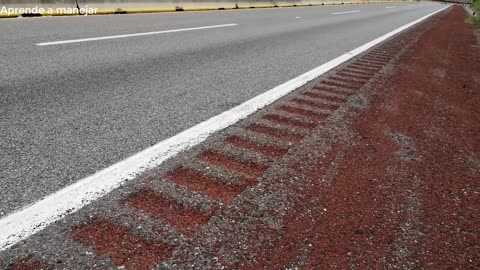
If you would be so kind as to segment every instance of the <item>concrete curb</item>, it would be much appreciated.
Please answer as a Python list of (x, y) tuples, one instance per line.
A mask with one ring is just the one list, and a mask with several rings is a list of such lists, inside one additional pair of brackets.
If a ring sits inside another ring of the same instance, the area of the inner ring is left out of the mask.
[[(362, 1), (357, 2), (331, 1), (312, 4), (290, 4), (252, 5), (222, 6), (216, 7), (212, 6), (200, 7), (183, 7), (179, 6), (173, 7), (151, 8), (113, 9), (99, 9), (93, 14), (88, 14), (88, 16), (95, 15), (133, 14), (154, 13), (189, 11), (203, 11), (226, 10), (242, 9), (263, 8), (276, 8), (299, 7), (331, 5), (342, 5), (365, 4), (401, 3), (414, 2), (414, 0), (402, 0), (398, 1)], [(0, 18), (36, 17), (70, 16), (85, 16), (81, 14), (51, 13), (38, 13), (34, 14), (26, 13), (21, 14), (19, 13), (15, 13), (8, 15), (0, 14)]]
[(469, 15), (469, 16), (473, 16), (473, 12), (475, 12), (468, 6), (464, 6), (465, 9)]

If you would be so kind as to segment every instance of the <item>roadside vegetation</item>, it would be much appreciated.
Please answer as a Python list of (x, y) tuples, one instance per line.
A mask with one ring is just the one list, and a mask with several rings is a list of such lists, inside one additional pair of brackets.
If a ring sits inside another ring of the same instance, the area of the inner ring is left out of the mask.
[(475, 14), (473, 17), (467, 19), (467, 23), (468, 22), (474, 25), (478, 28), (480, 28), (480, 18), (479, 14), (480, 10), (480, 0), (476, 0), (471, 4), (471, 8), (474, 10)]

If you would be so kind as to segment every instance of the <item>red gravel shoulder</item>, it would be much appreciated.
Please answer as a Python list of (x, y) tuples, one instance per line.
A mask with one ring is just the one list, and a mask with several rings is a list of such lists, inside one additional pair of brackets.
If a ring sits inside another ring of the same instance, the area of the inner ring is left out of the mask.
[[(349, 131), (356, 136), (352, 145), (344, 149), (344, 156), (328, 184), (315, 191), (326, 210), (312, 225), (297, 224), (298, 215), (293, 215), (285, 226), (286, 231), (295, 223), (300, 228), (312, 227), (307, 236), (302, 236), (311, 246), (304, 269), (382, 269), (386, 268), (403, 269), (471, 269), (480, 267), (480, 73), (479, 50), (472, 27), (464, 23), (465, 13), (462, 8), (456, 7), (422, 35), (416, 44), (406, 52), (396, 65), (394, 72), (375, 87), (376, 94), (368, 108), (355, 117)], [(272, 254), (270, 260), (283, 261), (291, 251), (287, 250)], [(324, 174), (314, 169), (306, 173), (310, 177)], [(314, 161), (309, 166), (315, 169)], [(295, 235), (294, 231), (286, 239)]]

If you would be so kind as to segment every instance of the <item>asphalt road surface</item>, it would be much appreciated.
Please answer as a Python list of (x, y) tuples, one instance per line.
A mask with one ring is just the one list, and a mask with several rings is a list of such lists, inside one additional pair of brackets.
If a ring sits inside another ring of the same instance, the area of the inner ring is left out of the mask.
[[(0, 45), (0, 218), (72, 183), (247, 100), (405, 24), (443, 7), (435, 3), (384, 4), (310, 7), (134, 15), (5, 19), (0, 21), (1, 40)], [(237, 24), (222, 27), (100, 40), (38, 46), (39, 43), (190, 28), (225, 24)]]

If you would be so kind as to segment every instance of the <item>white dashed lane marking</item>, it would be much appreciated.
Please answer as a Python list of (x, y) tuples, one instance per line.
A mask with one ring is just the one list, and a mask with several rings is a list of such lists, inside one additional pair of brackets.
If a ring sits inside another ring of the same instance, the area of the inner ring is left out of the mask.
[(352, 10), (354, 11), (349, 11), (341, 12), (331, 13), (331, 15), (339, 15), (343, 14), (356, 13), (361, 11), (359, 10)]
[(237, 26), (237, 24), (224, 24), (220, 25), (216, 25), (206, 26), (187, 28), (176, 29), (148, 32), (119, 35), (107, 36), (99, 37), (87, 38), (68, 40), (58, 41), (39, 43), (35, 44), (38, 46), (44, 46), (59, 45), (73, 43), (86, 42), (104, 40), (114, 39), (127, 38), (143, 36), (152, 35), (180, 32), (200, 30), (216, 28), (228, 27)]

